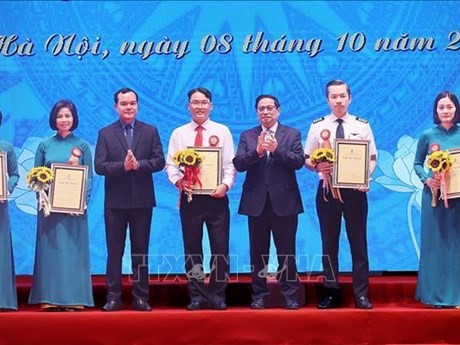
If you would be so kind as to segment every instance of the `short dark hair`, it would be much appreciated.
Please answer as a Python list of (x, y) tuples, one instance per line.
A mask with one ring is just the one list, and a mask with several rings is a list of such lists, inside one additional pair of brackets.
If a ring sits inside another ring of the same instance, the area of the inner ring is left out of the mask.
[(264, 98), (268, 98), (273, 100), (277, 109), (278, 108), (280, 107), (280, 104), (277, 98), (277, 97), (274, 96), (270, 94), (263, 94), (258, 96), (257, 97), (255, 101), (255, 108), (257, 109), (259, 101)]
[(3, 116), (1, 110), (0, 111), (0, 127), (2, 123), (2, 118)]
[(206, 98), (208, 98), (212, 103), (212, 93), (207, 89), (203, 87), (192, 88), (188, 93), (188, 100), (190, 101), (191, 98), (193, 94), (198, 92), (204, 94)]
[(440, 100), (447, 97), (448, 98), (453, 102), (456, 108), (455, 115), (452, 121), (454, 123), (458, 123), (460, 119), (460, 107), (459, 102), (457, 96), (453, 93), (449, 91), (442, 91), (442, 92), (438, 94), (434, 102), (433, 109), (433, 120), (435, 124), (440, 124), (441, 122), (437, 113), (437, 107), (439, 100)]
[(117, 104), (118, 102), (118, 95), (121, 94), (125, 94), (131, 92), (133, 92), (134, 93), (136, 97), (136, 101), (138, 102), (138, 95), (135, 91), (130, 88), (126, 87), (124, 87), (115, 92), (114, 97), (114, 103)]
[(59, 100), (53, 107), (51, 110), (49, 117), (49, 125), (51, 129), (56, 130), (57, 130), (57, 124), (56, 126), (57, 116), (58, 112), (63, 108), (68, 108), (70, 111), (72, 115), (73, 119), (73, 123), (71, 128), (70, 129), (71, 131), (75, 130), (78, 126), (79, 121), (77, 109), (75, 105), (72, 101), (68, 100)]
[(347, 92), (350, 97), (351, 95), (351, 90), (348, 84), (345, 82), (339, 79), (329, 81), (326, 85), (325, 92), (326, 92), (326, 96), (328, 99), (329, 90), (327, 89), (331, 86), (334, 86), (345, 85), (346, 87)]

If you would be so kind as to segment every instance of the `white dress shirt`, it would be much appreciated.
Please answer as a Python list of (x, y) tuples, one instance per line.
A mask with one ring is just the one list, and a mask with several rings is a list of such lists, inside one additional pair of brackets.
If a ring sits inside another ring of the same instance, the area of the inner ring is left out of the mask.
[[(222, 147), (222, 182), (230, 189), (234, 183), (236, 172), (232, 162), (234, 155), (234, 147), (232, 135), (228, 127), (224, 125), (208, 119), (201, 125), (203, 128), (203, 147)], [(166, 162), (165, 170), (171, 183), (175, 185), (177, 181), (181, 179), (183, 175), (173, 160), (175, 154), (179, 151), (194, 146), (198, 124), (192, 121), (175, 129), (171, 134)], [(216, 137), (218, 141), (216, 145), (210, 145), (216, 142)]]
[[(329, 131), (330, 136), (329, 140), (333, 149), (334, 143), (335, 135), (338, 124), (335, 120), (339, 119), (334, 115), (330, 114), (322, 118), (313, 121), (308, 132), (304, 151), (306, 155), (311, 155), (315, 149), (322, 147), (324, 141), (321, 136), (321, 133), (325, 130)], [(377, 155), (377, 151), (372, 130), (367, 120), (358, 117), (347, 113), (343, 118), (342, 116), (345, 139), (362, 140), (369, 140), (370, 142), (369, 152), (370, 156)]]
[[(311, 156), (315, 149), (323, 147), (325, 141), (322, 137), (322, 134), (328, 133), (330, 137), (328, 139), (331, 145), (331, 148), (334, 148), (334, 143), (337, 126), (340, 124), (335, 120), (339, 119), (335, 115), (329, 114), (312, 122), (308, 132), (304, 150), (305, 155)], [(373, 156), (377, 157), (377, 150), (372, 130), (367, 120), (347, 113), (343, 118), (342, 116), (345, 139), (362, 140), (369, 140), (369, 157)], [(320, 178), (322, 178), (321, 173), (319, 173)]]

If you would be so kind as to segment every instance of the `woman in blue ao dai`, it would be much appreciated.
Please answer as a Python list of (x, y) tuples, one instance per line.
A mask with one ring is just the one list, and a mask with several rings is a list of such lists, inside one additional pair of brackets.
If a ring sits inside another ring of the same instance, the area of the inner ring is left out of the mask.
[[(16, 310), (18, 307), (14, 265), (10, 223), (7, 200), (0, 199), (0, 286), (0, 309)], [(2, 195), (7, 194), (11, 194), (17, 183), (19, 178), (17, 163), (17, 159), (12, 145), (4, 141), (0, 140), (0, 153), (6, 153), (6, 160), (2, 164), (6, 164), (7, 184), (2, 186)], [(2, 114), (0, 111), (0, 127), (2, 122)]]
[[(41, 304), (42, 309), (46, 311), (70, 311), (81, 310), (86, 306), (94, 306), (90, 269), (89, 246), (89, 236), (87, 212), (81, 215), (51, 212), (46, 218), (42, 212), (38, 212), (37, 221), (37, 234), (35, 260), (32, 286), (29, 298), (29, 304)], [(89, 144), (72, 133), (78, 126), (78, 115), (76, 107), (71, 101), (61, 100), (56, 103), (50, 112), (49, 125), (53, 130), (57, 130), (56, 134), (43, 140), (38, 146), (35, 158), (35, 166), (44, 166), (51, 167), (51, 163), (67, 163), (88, 166), (87, 191), (87, 204), (90, 196), (93, 169), (92, 162), (92, 156)]]
[(431, 189), (439, 189), (441, 185), (439, 176), (426, 171), (424, 167), (427, 155), (436, 148), (444, 151), (460, 147), (460, 129), (457, 124), (460, 120), (460, 105), (456, 95), (445, 90), (437, 96), (434, 103), (433, 116), (436, 126), (423, 132), (418, 142), (414, 165), (414, 170), (424, 184), (422, 199), (421, 220), (421, 243), (419, 272), (415, 298), (425, 304), (439, 308), (460, 306), (460, 198), (448, 199), (448, 208), (440, 199), (434, 208), (431, 204), (432, 198)]

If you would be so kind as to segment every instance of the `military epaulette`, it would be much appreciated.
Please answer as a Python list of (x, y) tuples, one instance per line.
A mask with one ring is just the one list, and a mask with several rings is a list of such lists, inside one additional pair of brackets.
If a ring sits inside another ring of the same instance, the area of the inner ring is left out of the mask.
[(356, 120), (366, 124), (368, 123), (368, 120), (364, 119), (365, 118), (356, 117)]
[(322, 117), (317, 119), (316, 119), (312, 121), (312, 124), (315, 124), (320, 122), (324, 120), (326, 118)]

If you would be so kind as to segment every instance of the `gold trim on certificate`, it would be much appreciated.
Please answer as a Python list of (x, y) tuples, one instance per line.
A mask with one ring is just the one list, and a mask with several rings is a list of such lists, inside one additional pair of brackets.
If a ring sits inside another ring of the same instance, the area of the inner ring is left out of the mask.
[(83, 214), (85, 212), (86, 194), (86, 187), (88, 170), (88, 166), (84, 165), (76, 165), (52, 163), (51, 168), (54, 173), (54, 180), (51, 186), (50, 192), (51, 212)]
[(333, 187), (338, 188), (351, 188), (355, 189), (359, 187), (369, 188), (369, 168), (370, 164), (369, 147), (370, 142), (365, 140), (336, 139), (334, 145), (334, 149), (336, 160), (334, 163)]
[(210, 194), (216, 187), (222, 183), (222, 148), (218, 147), (189, 147), (199, 153), (203, 157), (203, 161), (200, 166), (200, 172), (199, 176), (201, 183), (201, 188), (196, 188), (193, 190), (193, 194)]
[(454, 161), (453, 164), (449, 170), (449, 172), (445, 175), (447, 191), (447, 199), (451, 199), (460, 197), (460, 147), (455, 149), (450, 149), (448, 150)]
[(0, 200), (7, 200), (8, 195), (7, 174), (7, 153), (5, 152), (0, 152)]

